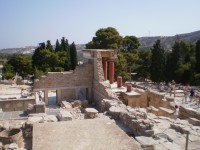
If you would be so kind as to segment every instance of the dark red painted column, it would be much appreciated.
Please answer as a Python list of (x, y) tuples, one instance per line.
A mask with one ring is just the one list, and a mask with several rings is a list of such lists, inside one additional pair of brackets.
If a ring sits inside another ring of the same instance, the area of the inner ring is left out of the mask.
[(114, 83), (114, 61), (110, 61), (109, 64), (109, 78), (110, 84)]
[(122, 87), (122, 78), (123, 77), (119, 76), (117, 78), (117, 87)]
[(131, 92), (132, 90), (132, 85), (131, 84), (127, 84), (127, 92)]
[(105, 60), (104, 59), (102, 63), (103, 63), (104, 78), (106, 81), (107, 79), (107, 61)]

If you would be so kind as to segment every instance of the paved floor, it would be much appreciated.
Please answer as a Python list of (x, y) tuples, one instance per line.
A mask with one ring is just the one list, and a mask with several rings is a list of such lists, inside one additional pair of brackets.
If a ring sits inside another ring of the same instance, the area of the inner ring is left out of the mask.
[(1, 112), (0, 115), (0, 120), (9, 119), (23, 119), (27, 118), (27, 114), (26, 114), (22, 111), (14, 111), (10, 112)]
[(34, 124), (33, 131), (33, 150), (65, 150), (63, 149), (70, 150), (135, 150), (141, 150), (140, 145), (132, 138), (127, 135), (114, 123), (109, 119), (87, 119), (85, 120), (79, 120), (60, 122), (39, 124)]

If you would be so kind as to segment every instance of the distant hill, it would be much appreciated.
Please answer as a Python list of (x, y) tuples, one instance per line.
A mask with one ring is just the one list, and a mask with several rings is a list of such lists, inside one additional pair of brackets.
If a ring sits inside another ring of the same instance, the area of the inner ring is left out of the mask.
[(197, 31), (189, 33), (174, 35), (176, 36), (163, 36), (147, 37), (142, 37), (138, 38), (140, 42), (141, 45), (140, 48), (148, 48), (152, 47), (156, 40), (160, 39), (161, 41), (162, 46), (167, 49), (171, 49), (172, 46), (177, 38), (180, 40), (186, 41), (187, 42), (191, 44), (195, 44), (198, 39), (199, 41), (200, 37), (200, 31)]
[(24, 48), (12, 48), (0, 49), (0, 54), (25, 54), (30, 55), (28, 54), (33, 54), (34, 50), (38, 47), (32, 46), (28, 46)]
[[(38, 46), (28, 46), (24, 48), (12, 48), (0, 49), (0, 54), (25, 54), (29, 55), (33, 54), (35, 50), (37, 47)], [(79, 51), (85, 48), (85, 44), (77, 44), (76, 47), (77, 51)]]

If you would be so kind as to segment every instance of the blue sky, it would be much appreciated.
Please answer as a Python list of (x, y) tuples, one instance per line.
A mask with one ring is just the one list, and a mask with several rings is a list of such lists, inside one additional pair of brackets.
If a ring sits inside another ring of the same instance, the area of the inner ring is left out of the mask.
[(52, 44), (55, 44), (56, 39), (61, 39), (64, 35), (69, 41), (69, 43), (75, 42), (77, 44), (83, 44), (91, 41), (97, 30), (101, 28), (112, 27), (116, 28), (121, 36), (132, 35), (139, 37), (144, 36), (168, 36), (200, 30), (200, 0), (122, 0), (48, 0), (0, 0), (0, 49), (5, 48), (31, 46), (36, 46), (41, 42), (45, 42), (50, 39)]

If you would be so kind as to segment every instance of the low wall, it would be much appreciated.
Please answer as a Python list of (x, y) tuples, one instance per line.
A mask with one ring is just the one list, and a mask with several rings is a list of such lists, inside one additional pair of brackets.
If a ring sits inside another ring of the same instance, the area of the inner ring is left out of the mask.
[(0, 100), (0, 108), (1, 108), (3, 112), (16, 111), (25, 111), (30, 103), (33, 104), (37, 103), (35, 102), (35, 98), (33, 97), (31, 97), (29, 98), (13, 99)]
[(165, 97), (164, 94), (151, 90), (135, 89), (135, 91), (140, 94), (141, 94), (140, 99), (140, 107), (144, 107), (143, 108), (147, 107), (152, 106), (158, 109), (159, 107), (163, 107), (169, 109), (174, 110), (174, 98), (172, 97)]
[(190, 108), (186, 108), (182, 106), (180, 106), (179, 109), (179, 118), (183, 119), (194, 118), (199, 119), (200, 121), (200, 112), (197, 111)]

